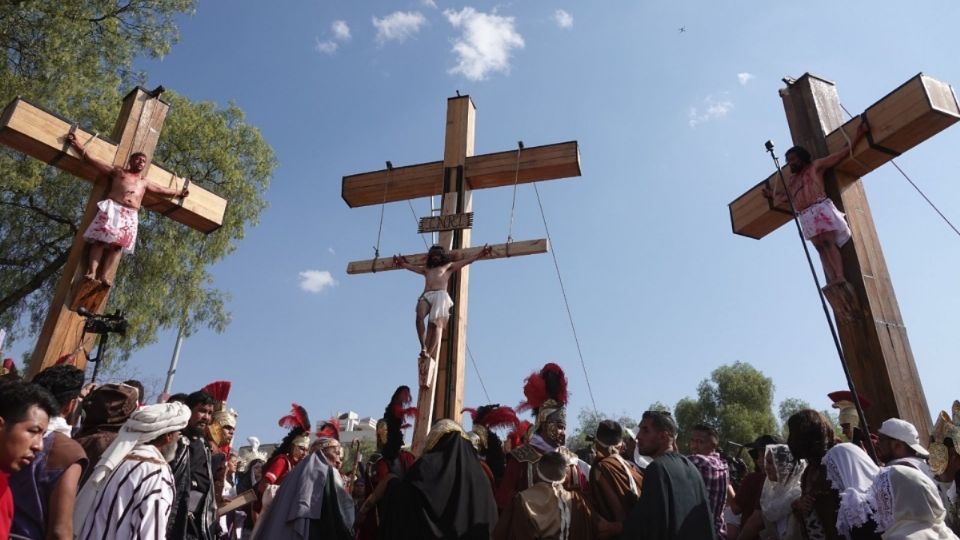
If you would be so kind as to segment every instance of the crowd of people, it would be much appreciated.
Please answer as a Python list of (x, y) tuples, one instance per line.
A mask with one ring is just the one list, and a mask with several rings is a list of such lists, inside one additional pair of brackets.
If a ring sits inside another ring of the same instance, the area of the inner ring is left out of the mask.
[[(518, 409), (492, 404), (465, 410), (473, 421), (470, 430), (447, 418), (432, 425), (421, 455), (413, 455), (404, 444), (404, 431), (415, 416), (410, 388), (401, 385), (390, 398), (376, 429), (376, 451), (367, 456), (345, 451), (336, 419), (323, 422), (315, 432), (305, 409), (297, 404), (278, 423), (289, 431), (268, 457), (254, 437), (241, 454), (233, 447), (238, 415), (226, 405), (230, 384), (220, 380), (192, 393), (172, 395), (161, 404), (144, 404), (142, 385), (134, 381), (90, 387), (77, 367), (58, 364), (25, 381), (9, 375), (0, 378), (0, 539), (343, 539), (539, 539), (840, 540), (881, 539), (890, 540), (957, 539), (960, 521), (957, 487), (960, 470), (960, 402), (939, 416), (929, 446), (921, 445), (916, 427), (901, 419), (888, 419), (871, 435), (850, 412), (857, 398), (849, 393), (830, 394), (840, 410), (842, 437), (824, 413), (803, 409), (788, 419), (786, 440), (768, 433), (745, 445), (755, 469), (741, 472), (743, 463), (720, 452), (720, 435), (715, 427), (704, 423), (689, 429), (689, 454), (680, 454), (677, 424), (668, 411), (645, 411), (636, 427), (604, 419), (590, 436), (593, 451), (580, 457), (566, 446), (567, 380), (560, 366), (549, 363), (526, 379)], [(532, 420), (519, 419), (528, 410)]]

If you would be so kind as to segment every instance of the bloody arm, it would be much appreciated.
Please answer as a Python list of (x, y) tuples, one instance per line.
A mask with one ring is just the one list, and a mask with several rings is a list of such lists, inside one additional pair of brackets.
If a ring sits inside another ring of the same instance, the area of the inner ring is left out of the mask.
[(91, 156), (87, 152), (84, 146), (81, 146), (74, 133), (69, 133), (66, 137), (66, 142), (79, 153), (82, 159), (95, 167), (102, 175), (109, 175), (116, 169), (112, 165)]

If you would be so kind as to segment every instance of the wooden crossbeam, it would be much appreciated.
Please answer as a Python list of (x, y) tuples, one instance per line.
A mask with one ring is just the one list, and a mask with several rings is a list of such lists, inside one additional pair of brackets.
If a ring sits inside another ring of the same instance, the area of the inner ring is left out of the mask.
[[(859, 178), (960, 120), (960, 104), (952, 86), (920, 73), (865, 110), (871, 129), (869, 137), (855, 147), (852, 155), (835, 167), (835, 171)], [(767, 203), (761, 192), (775, 178), (780, 189), (779, 180), (774, 174), (729, 204), (733, 233), (757, 239), (762, 238), (791, 219), (789, 209), (785, 207), (776, 208)], [(847, 143), (844, 133), (852, 140), (861, 120), (857, 116), (826, 136), (827, 150), (832, 153), (845, 148)], [(785, 166), (784, 175), (790, 175)]]
[[(537, 240), (518, 241), (502, 244), (490, 245), (492, 253), (483, 259), (496, 259), (545, 253), (549, 251), (549, 244), (547, 239), (535, 239)], [(347, 267), (347, 274), (358, 274), (371, 273), (401, 269), (394, 265), (392, 255), (384, 258), (350, 262)], [(462, 257), (469, 257), (477, 254), (484, 248), (480, 246), (457, 250), (453, 250), (449, 253)], [(426, 260), (426, 252), (413, 255), (406, 255), (408, 262), (413, 265), (423, 265)]]
[[(464, 166), (464, 173), (468, 189), (472, 190), (512, 185), (515, 181), (521, 183), (575, 177), (581, 175), (578, 142), (567, 142), (527, 148), (521, 150), (519, 168), (516, 150), (467, 157)], [(345, 176), (342, 180), (342, 198), (352, 208), (443, 194), (443, 162), (438, 161), (428, 163)]]
[[(117, 144), (107, 138), (76, 128), (68, 121), (21, 98), (15, 98), (4, 110), (0, 120), (0, 142), (33, 157), (92, 183), (98, 182), (99, 173), (92, 165), (82, 160), (78, 153), (65, 144), (65, 136), (73, 130), (81, 144), (86, 144), (88, 154), (106, 163), (113, 163), (119, 149)], [(222, 225), (227, 204), (226, 200), (194, 184), (189, 184), (190, 194), (186, 199), (160, 197), (152, 194), (146, 194), (142, 202), (145, 208), (162, 213), (168, 217), (193, 229), (208, 233), (214, 231)], [(155, 164), (151, 164), (145, 176), (150, 181), (166, 187), (182, 188), (185, 180)]]

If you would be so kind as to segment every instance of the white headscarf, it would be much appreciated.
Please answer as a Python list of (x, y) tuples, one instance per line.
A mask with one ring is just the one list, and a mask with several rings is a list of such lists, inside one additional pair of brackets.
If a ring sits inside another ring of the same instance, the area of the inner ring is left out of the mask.
[(792, 502), (801, 496), (801, 477), (807, 463), (803, 460), (796, 461), (786, 444), (775, 444), (766, 446), (764, 459), (772, 462), (776, 469), (776, 479), (771, 481), (768, 477), (764, 482), (760, 500), (760, 504), (763, 517), (768, 523), (777, 524), (788, 519), (792, 514)]
[(191, 410), (183, 403), (175, 402), (145, 406), (133, 412), (121, 428), (117, 436), (104, 452), (90, 476), (77, 496), (74, 513), (74, 521), (77, 531), (89, 513), (104, 482), (110, 475), (138, 445), (154, 440), (170, 432), (182, 430), (191, 418)]
[(944, 524), (946, 512), (942, 504), (936, 485), (925, 475), (913, 467), (903, 466), (892, 466), (884, 469), (878, 476), (870, 494), (870, 503), (874, 510), (874, 519), (884, 540), (957, 540), (957, 536)]
[(841, 535), (849, 535), (850, 530), (863, 525), (870, 519), (872, 511), (867, 497), (879, 470), (863, 449), (851, 443), (841, 443), (828, 450), (822, 461), (827, 473), (827, 477), (833, 488), (840, 493), (840, 504), (836, 526)]

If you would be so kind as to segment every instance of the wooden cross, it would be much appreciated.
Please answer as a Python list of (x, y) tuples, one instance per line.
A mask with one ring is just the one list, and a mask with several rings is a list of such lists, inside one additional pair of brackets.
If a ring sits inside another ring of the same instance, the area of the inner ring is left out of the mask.
[[(342, 177), (342, 197), (351, 208), (442, 194), (441, 217), (469, 213), (472, 209), (472, 190), (569, 177), (580, 176), (579, 149), (576, 141), (503, 152), (474, 156), (475, 123), (476, 109), (468, 95), (448, 99), (444, 159), (439, 161)], [(450, 279), (449, 291), (455, 306), (442, 337), (435, 379), (420, 389), (418, 400), (419, 415), (415, 428), (413, 450), (418, 453), (434, 418), (459, 419), (463, 402), (469, 271), (466, 266)], [(492, 245), (492, 259), (548, 252), (549, 247), (546, 239)], [(439, 244), (464, 256), (475, 254), (480, 248), (470, 248), (471, 230), (467, 227), (439, 232)], [(395, 270), (392, 257), (348, 263), (348, 274)], [(426, 254), (406, 256), (413, 265), (423, 264)]]
[[(149, 92), (139, 86), (125, 97), (111, 137), (104, 138), (77, 128), (72, 122), (18, 97), (7, 106), (0, 117), (0, 142), (94, 184), (92, 192), (69, 254), (26, 374), (28, 378), (54, 363), (63, 355), (75, 352), (81, 344), (76, 366), (84, 369), (87, 355), (96, 336), (87, 336), (85, 343), (80, 344), (84, 321), (74, 310), (82, 306), (99, 314), (107, 302), (109, 288), (90, 286), (90, 281), (83, 278), (86, 271), (86, 242), (82, 235), (97, 213), (96, 203), (105, 198), (108, 185), (99, 172), (65, 143), (67, 133), (74, 133), (89, 155), (118, 167), (125, 167), (132, 153), (143, 152), (148, 158), (145, 179), (160, 185), (181, 189), (186, 180), (154, 164), (150, 163), (169, 107), (159, 96), (162, 88)], [(184, 199), (161, 197), (147, 192), (142, 206), (206, 234), (222, 226), (227, 201), (195, 185), (190, 185), (190, 196)], [(117, 268), (105, 269), (105, 275), (112, 280)]]
[[(925, 441), (930, 431), (930, 415), (918, 373), (860, 177), (960, 120), (960, 106), (951, 86), (919, 73), (864, 112), (871, 129), (866, 139), (852, 149), (852, 155), (839, 164), (825, 178), (827, 193), (841, 211), (845, 212), (853, 238), (841, 250), (844, 273), (852, 299), (826, 294), (833, 307), (844, 354), (857, 390), (875, 403), (866, 413), (870, 425), (875, 428), (888, 418), (897, 417), (913, 422)], [(794, 144), (804, 146), (815, 156), (824, 156), (847, 147), (846, 137), (852, 138), (861, 120), (857, 117), (844, 124), (837, 91), (834, 83), (806, 74), (780, 91)], [(783, 189), (778, 174), (774, 174), (729, 204), (733, 230), (737, 234), (760, 239), (793, 218), (789, 206), (775, 206), (761, 195), (763, 187)], [(782, 174), (790, 175), (785, 166)]]

